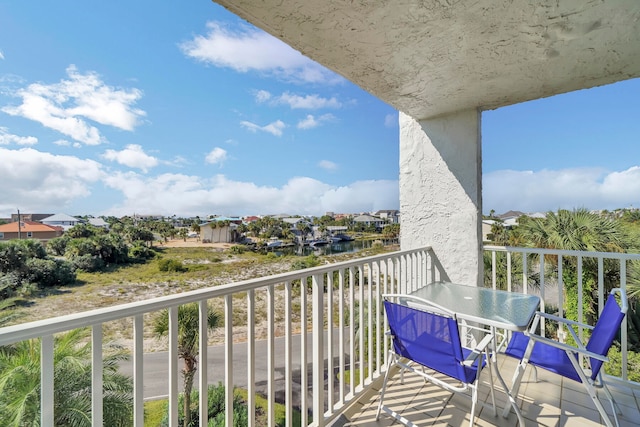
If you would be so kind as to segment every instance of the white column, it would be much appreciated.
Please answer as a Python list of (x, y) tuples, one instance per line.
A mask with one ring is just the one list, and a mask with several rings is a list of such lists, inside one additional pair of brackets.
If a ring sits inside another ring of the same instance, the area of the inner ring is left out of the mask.
[(445, 272), (443, 278), (454, 282), (477, 285), (482, 278), (482, 225), (481, 180), (482, 170), (480, 124), (480, 113), (474, 109), (431, 119), (418, 121), (400, 112), (400, 181), (401, 245), (403, 250), (432, 245), (436, 257)]

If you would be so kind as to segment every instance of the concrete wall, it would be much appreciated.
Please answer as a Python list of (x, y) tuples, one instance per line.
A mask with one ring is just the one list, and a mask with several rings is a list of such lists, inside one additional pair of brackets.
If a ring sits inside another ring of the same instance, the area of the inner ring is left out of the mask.
[(481, 190), (481, 168), (480, 113), (474, 109), (428, 120), (418, 121), (404, 114), (400, 113), (400, 209), (402, 214), (401, 229), (401, 249), (408, 249), (431, 245), (446, 274), (443, 278), (456, 282), (474, 285), (479, 284), (482, 277)]

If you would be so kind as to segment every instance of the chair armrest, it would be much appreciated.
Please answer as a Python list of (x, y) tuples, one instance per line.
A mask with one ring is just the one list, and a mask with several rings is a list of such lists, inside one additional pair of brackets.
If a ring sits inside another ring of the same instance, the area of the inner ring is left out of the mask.
[(563, 350), (581, 354), (585, 356), (589, 357), (606, 362), (608, 362), (609, 358), (600, 354), (594, 353), (585, 349), (586, 348), (581, 348), (562, 343), (545, 337), (540, 336), (535, 334), (527, 333), (526, 335), (531, 339), (537, 342), (540, 342), (550, 346), (558, 348)]
[(463, 365), (468, 366), (472, 366), (475, 362), (478, 357), (481, 356), (484, 351), (494, 338), (493, 334), (487, 334), (476, 346), (471, 352), (468, 356), (463, 362)]
[(594, 326), (575, 321), (539, 311), (535, 314), (540, 317), (568, 325), (581, 327), (586, 329), (593, 330)]

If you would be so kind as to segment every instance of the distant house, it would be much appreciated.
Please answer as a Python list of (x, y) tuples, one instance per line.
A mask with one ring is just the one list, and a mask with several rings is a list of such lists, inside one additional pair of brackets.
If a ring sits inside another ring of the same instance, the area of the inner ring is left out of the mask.
[(42, 219), (41, 222), (44, 224), (52, 226), (60, 226), (66, 231), (75, 226), (83, 222), (83, 220), (74, 217), (63, 213), (55, 214)]
[(353, 221), (358, 224), (363, 224), (366, 226), (374, 225), (376, 228), (381, 229), (385, 223), (385, 220), (384, 220), (380, 218), (369, 215), (360, 215), (353, 218)]
[(103, 228), (107, 230), (109, 229), (109, 224), (101, 218), (88, 218), (88, 223), (93, 226)]
[(45, 218), (52, 216), (54, 214), (44, 213), (46, 214), (38, 213), (22, 213), (18, 216), (17, 212), (16, 214), (11, 214), (11, 222), (17, 222), (19, 219), (23, 221), (40, 221)]
[(392, 224), (396, 224), (400, 223), (400, 211), (398, 210), (378, 210), (374, 215), (380, 218), (388, 221), (388, 223)]
[[(211, 221), (199, 225), (200, 227), (200, 238), (203, 243), (230, 243), (237, 240), (237, 230), (238, 224), (235, 222), (242, 222), (238, 219), (236, 217), (232, 223), (231, 218), (216, 218)], [(225, 221), (229, 221), (227, 225), (223, 225)]]
[(16, 239), (37, 239), (44, 243), (53, 238), (60, 237), (63, 233), (63, 228), (58, 226), (53, 226), (34, 221), (18, 221), (7, 224), (0, 225), (0, 241), (4, 241)]

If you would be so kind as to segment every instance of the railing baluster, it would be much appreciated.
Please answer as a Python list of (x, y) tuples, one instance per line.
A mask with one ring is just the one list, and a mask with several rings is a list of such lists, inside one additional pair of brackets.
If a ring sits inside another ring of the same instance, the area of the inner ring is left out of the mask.
[(313, 364), (312, 375), (313, 404), (312, 408), (313, 420), (315, 426), (324, 427), (324, 403), (325, 399), (324, 386), (324, 345), (323, 341), (324, 335), (324, 319), (323, 315), (324, 311), (323, 300), (323, 279), (324, 275), (314, 274), (312, 278), (312, 360)]
[(286, 427), (292, 427), (293, 408), (292, 403), (292, 397), (293, 393), (292, 388), (292, 359), (292, 306), (291, 301), (292, 297), (291, 282), (286, 280), (284, 287), (285, 291), (285, 364), (285, 405)]
[[(374, 327), (373, 320), (374, 313), (373, 298), (374, 274), (372, 263), (369, 263), (365, 265), (368, 270), (367, 302), (367, 336), (368, 342), (366, 367), (368, 367), (368, 374), (366, 375), (367, 383), (372, 380), (374, 368), (373, 363), (374, 359), (373, 340)], [(364, 367), (362, 367), (361, 378), (365, 376)]]
[[(540, 310), (545, 313), (545, 276), (544, 274), (545, 270), (544, 255), (540, 254), (539, 257), (539, 268), (540, 298)], [(541, 335), (545, 337), (545, 323), (543, 320), (540, 324), (541, 331)]]
[(275, 370), (274, 346), (275, 330), (274, 326), (275, 320), (274, 309), (275, 311), (275, 289), (274, 285), (270, 285), (267, 289), (267, 372), (267, 399), (268, 409), (267, 418), (269, 427), (274, 427), (275, 423), (275, 389), (274, 384), (275, 380), (274, 376)]
[(233, 378), (233, 297), (231, 293), (224, 296), (224, 306), (225, 320), (224, 324), (225, 336), (225, 425), (229, 426), (233, 426), (233, 389), (234, 385)]
[[(621, 374), (624, 381), (628, 380), (628, 329), (627, 325), (628, 321), (628, 316), (625, 316), (622, 323), (621, 328), (621, 367), (622, 371)], [(627, 277), (626, 260), (621, 258), (620, 263), (620, 277), (621, 281), (620, 286), (625, 292), (627, 285), (626, 281)]]
[(356, 320), (355, 315), (355, 276), (353, 267), (349, 267), (349, 272), (349, 341), (350, 345), (349, 362), (349, 390), (350, 390), (348, 398), (349, 399), (355, 396), (355, 372), (356, 366), (355, 359), (356, 355), (355, 348), (356, 339), (355, 328), (355, 324)]
[(134, 427), (143, 427), (144, 423), (144, 396), (143, 365), (144, 361), (143, 357), (144, 351), (143, 344), (144, 332), (143, 315), (136, 315), (133, 319), (133, 333), (134, 337), (133, 360), (134, 406)]
[(248, 422), (248, 427), (252, 427), (255, 426), (255, 389), (256, 377), (255, 354), (255, 312), (256, 308), (255, 299), (255, 292), (253, 289), (248, 291), (247, 296), (247, 367), (248, 395), (247, 408), (249, 417)]
[(376, 269), (376, 291), (374, 301), (376, 316), (375, 328), (376, 338), (375, 342), (376, 342), (375, 374), (379, 375), (381, 371), (381, 342), (382, 309), (381, 299), (382, 291), (382, 287), (381, 262), (379, 261), (375, 263)]
[(334, 375), (334, 321), (333, 319), (334, 315), (333, 286), (334, 282), (333, 277), (333, 271), (327, 272), (327, 356), (327, 370), (328, 374), (327, 397), (327, 405), (330, 413), (333, 413), (334, 399), (334, 386), (335, 382)]
[(54, 427), (54, 339), (53, 335), (44, 335), (41, 339), (41, 352), (40, 359), (41, 368), (41, 427)]
[(507, 252), (507, 289), (510, 293), (512, 290), (512, 263), (511, 252)]
[(308, 331), (307, 324), (307, 276), (303, 276), (300, 280), (300, 347), (301, 379), (300, 399), (301, 405), (301, 413), (302, 425), (304, 426), (308, 425), (308, 368), (307, 363), (308, 359), (307, 354), (307, 335)]
[(208, 424), (208, 383), (207, 379), (208, 369), (208, 365), (207, 361), (208, 357), (208, 305), (207, 300), (201, 300), (199, 303), (199, 356), (198, 354), (199, 366), (199, 421), (200, 427), (206, 427)]
[(346, 352), (345, 343), (345, 291), (344, 287), (345, 283), (345, 271), (343, 267), (339, 271), (339, 291), (338, 314), (338, 326), (339, 348), (339, 372), (338, 376), (339, 388), (339, 404), (344, 406), (345, 400), (345, 350)]
[(92, 356), (92, 360), (91, 364), (92, 368), (92, 392), (91, 396), (92, 404), (92, 412), (91, 416), (92, 420), (92, 427), (101, 427), (103, 424), (103, 363), (102, 352), (103, 348), (102, 339), (102, 324), (98, 324), (92, 326), (91, 350)]
[(358, 342), (359, 358), (358, 369), (360, 372), (359, 378), (360, 378), (359, 384), (361, 390), (364, 386), (365, 372), (364, 374), (365, 364), (364, 358), (365, 356), (365, 344), (364, 339), (365, 327), (364, 318), (365, 314), (364, 271), (364, 266), (358, 265), (358, 271), (359, 275), (358, 280), (358, 300), (359, 305), (358, 314)]
[(179, 331), (178, 318), (178, 306), (169, 307), (168, 317), (169, 315), (169, 362), (168, 360), (169, 368), (169, 427), (178, 427), (178, 335)]

